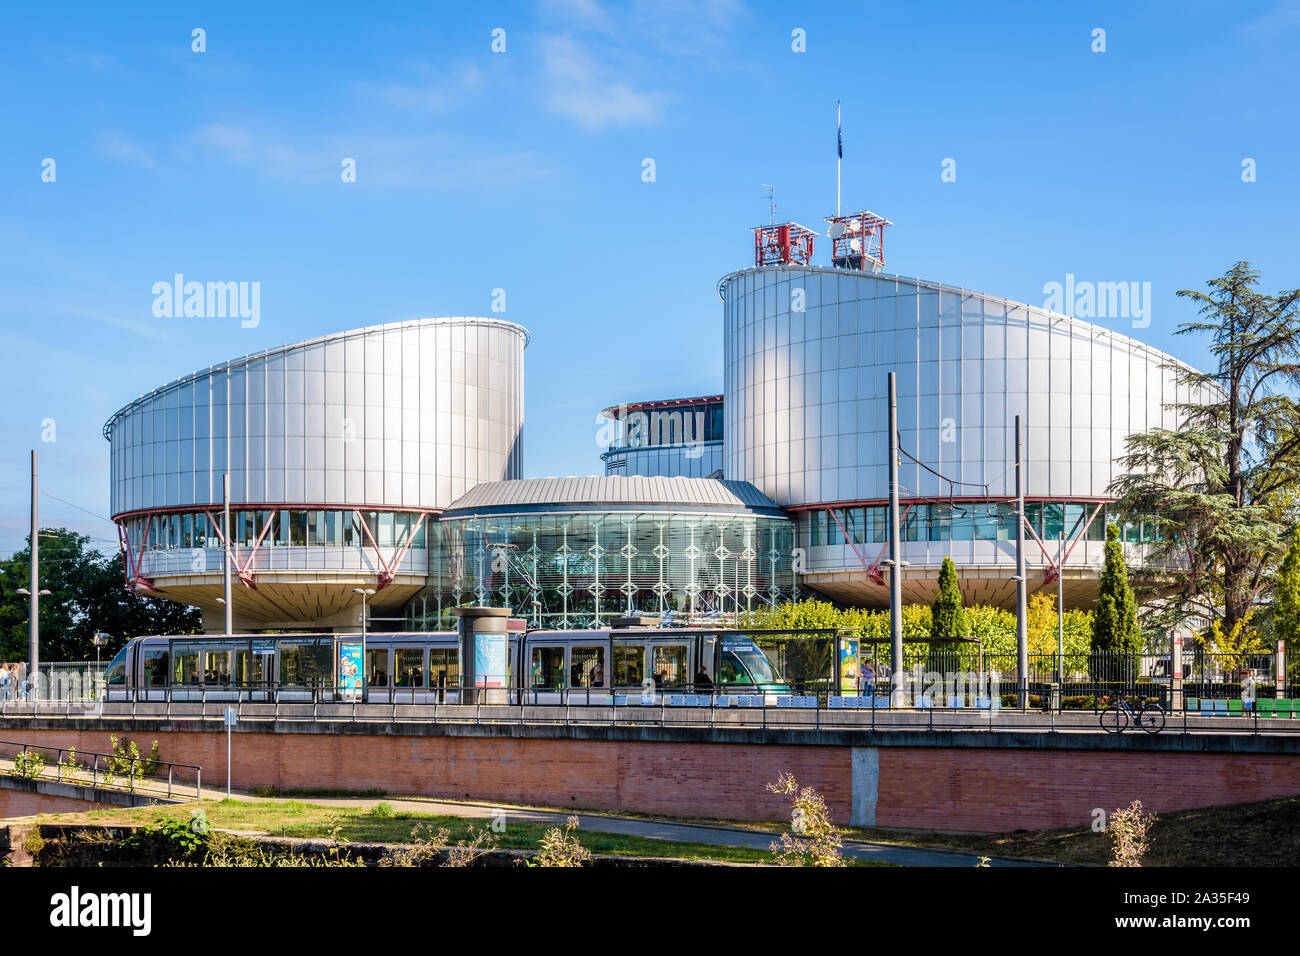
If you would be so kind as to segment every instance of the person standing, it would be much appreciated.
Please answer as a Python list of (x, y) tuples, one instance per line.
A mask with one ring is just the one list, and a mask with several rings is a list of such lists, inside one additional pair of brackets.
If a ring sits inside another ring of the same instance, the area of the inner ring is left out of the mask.
[(869, 697), (873, 696), (875, 687), (876, 677), (873, 666), (870, 662), (864, 662), (861, 668), (859, 676), (859, 692), (861, 696)]

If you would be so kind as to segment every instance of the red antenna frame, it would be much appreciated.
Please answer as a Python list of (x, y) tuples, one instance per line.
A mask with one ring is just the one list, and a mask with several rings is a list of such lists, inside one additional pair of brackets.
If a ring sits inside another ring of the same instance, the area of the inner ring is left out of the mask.
[[(829, 225), (828, 234), (832, 241), (832, 265), (837, 268), (852, 269), (860, 271), (880, 271), (884, 267), (883, 229), (893, 223), (869, 211), (824, 218)], [(859, 243), (856, 251), (852, 246), (854, 239)]]
[(794, 222), (788, 222), (752, 228), (755, 235), (755, 266), (791, 264), (807, 265), (811, 262), (813, 251), (813, 240), (818, 234)]

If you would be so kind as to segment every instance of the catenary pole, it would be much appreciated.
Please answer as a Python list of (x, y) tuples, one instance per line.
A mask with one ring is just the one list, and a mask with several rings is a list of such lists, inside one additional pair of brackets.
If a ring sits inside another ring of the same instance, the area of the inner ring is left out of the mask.
[(1019, 707), (1025, 708), (1028, 702), (1027, 687), (1028, 665), (1025, 552), (1025, 537), (1024, 532), (1025, 512), (1024, 489), (1025, 484), (1024, 465), (1022, 457), (1022, 435), (1021, 416), (1017, 415), (1015, 419), (1015, 480), (1016, 502), (1016, 580), (1017, 650), (1017, 690)]
[(888, 372), (889, 480), (890, 606), (891, 648), (891, 694), (897, 704), (897, 696), (903, 671), (902, 601), (901, 582), (902, 563), (900, 541), (899, 488), (899, 463), (896, 376), (894, 372)]
[(223, 571), (224, 627), (224, 635), (229, 638), (233, 632), (233, 616), (231, 578), (231, 564), (232, 558), (230, 522), (230, 477), (227, 471), (223, 476), (223, 497), (222, 530), (224, 548)]
[(30, 684), (33, 700), (38, 696), (39, 652), (39, 605), (40, 595), (39, 572), (38, 491), (38, 461), (37, 452), (34, 448), (31, 452), (30, 556), (29, 641), (29, 659), (27, 679)]

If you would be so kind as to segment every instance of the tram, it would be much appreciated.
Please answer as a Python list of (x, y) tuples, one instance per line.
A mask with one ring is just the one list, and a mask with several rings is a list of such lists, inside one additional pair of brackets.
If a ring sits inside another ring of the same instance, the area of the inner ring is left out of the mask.
[[(364, 669), (364, 697), (368, 702), (459, 703), (462, 688), (459, 634), (453, 631), (368, 633), (361, 651), (361, 634), (285, 634), (146, 636), (133, 638), (106, 666), (107, 700), (340, 701), (361, 699), (357, 667)], [(657, 702), (665, 695), (787, 695), (790, 690), (765, 654), (745, 630), (680, 628), (615, 628), (602, 630), (512, 631), (508, 637), (508, 675), (476, 674), (476, 687), (509, 688), (510, 703), (622, 704), (624, 695)]]

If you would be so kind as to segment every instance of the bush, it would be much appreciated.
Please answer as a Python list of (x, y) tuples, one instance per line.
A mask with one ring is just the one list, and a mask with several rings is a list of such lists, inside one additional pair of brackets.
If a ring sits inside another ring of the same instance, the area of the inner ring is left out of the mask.
[(33, 779), (40, 777), (44, 770), (46, 763), (44, 755), (36, 751), (25, 751), (15, 755), (14, 760), (13, 775), (24, 778)]
[(541, 849), (532, 865), (543, 867), (579, 867), (590, 860), (591, 854), (572, 832), (579, 828), (579, 818), (574, 814), (567, 818), (564, 830), (557, 827), (551, 828), (546, 832), (541, 842)]
[(841, 831), (830, 823), (824, 799), (813, 788), (800, 788), (793, 774), (781, 774), (776, 783), (768, 783), (767, 788), (770, 792), (789, 795), (791, 799), (792, 829), (770, 845), (777, 864), (784, 866), (805, 866), (838, 867), (846, 865), (841, 853), (842, 843), (840, 836)]
[(1112, 844), (1112, 858), (1107, 865), (1117, 867), (1140, 867), (1149, 845), (1149, 831), (1158, 819), (1156, 813), (1144, 811), (1141, 801), (1135, 800), (1129, 807), (1115, 810), (1107, 823), (1106, 832)]

